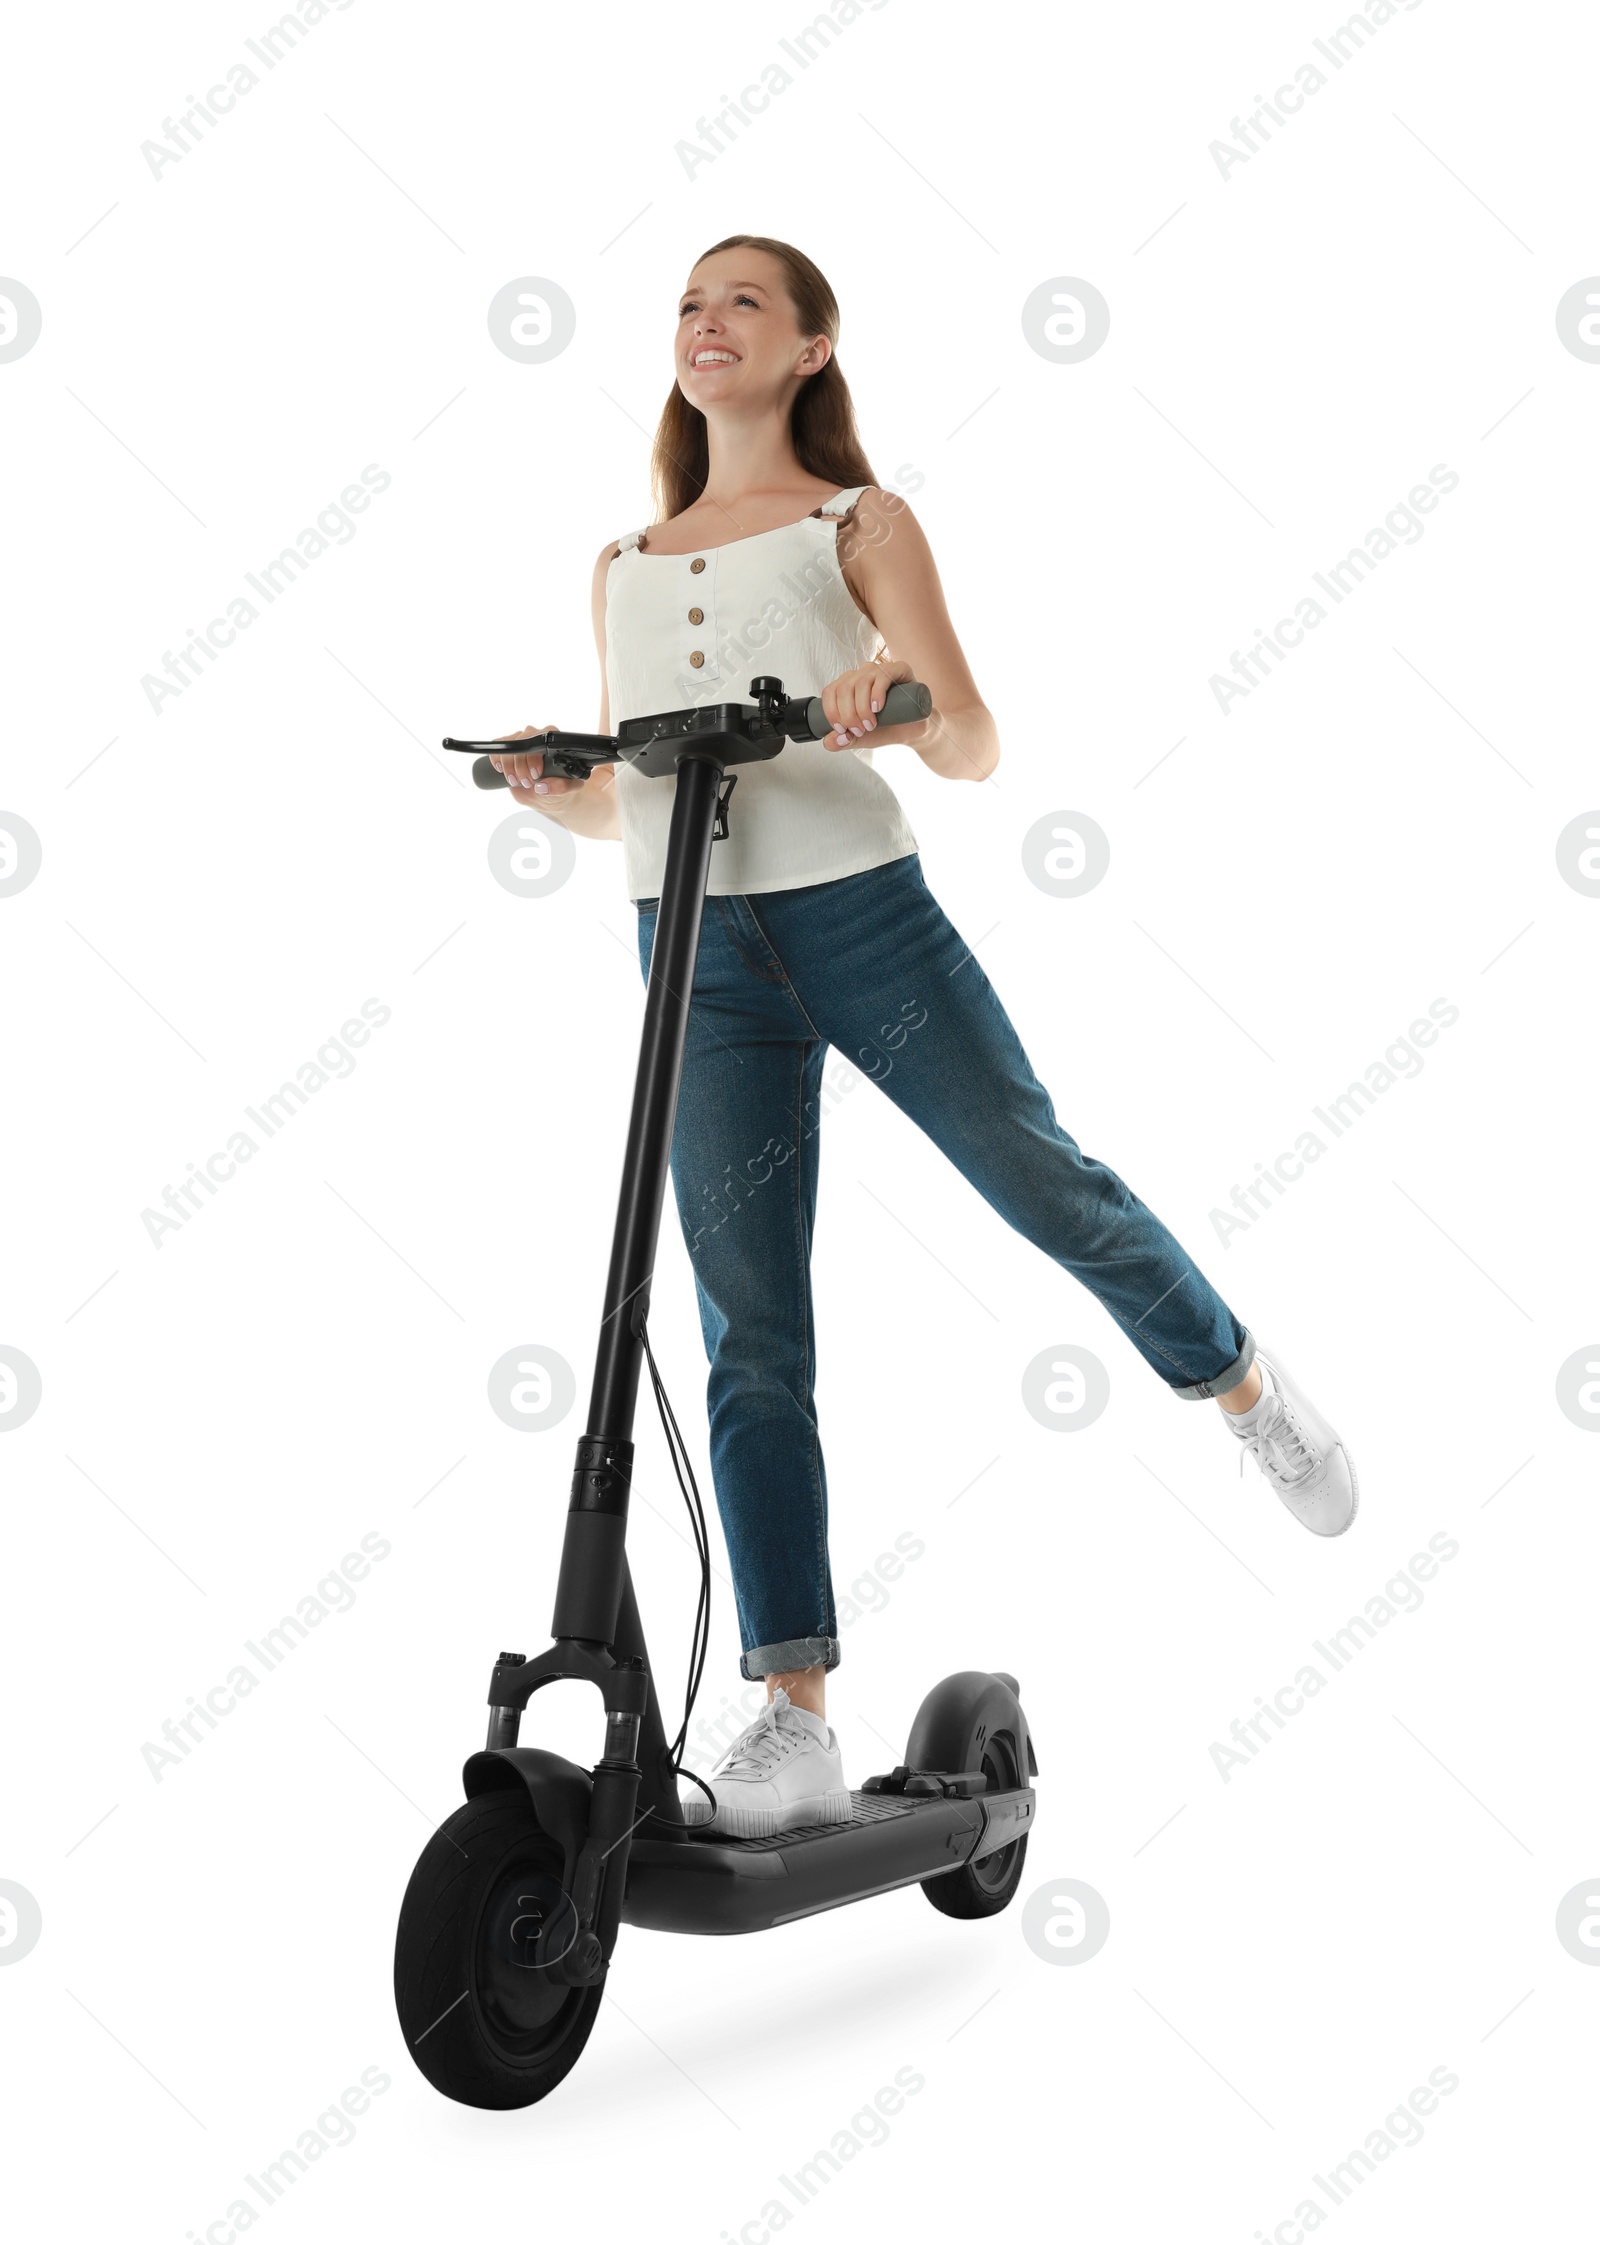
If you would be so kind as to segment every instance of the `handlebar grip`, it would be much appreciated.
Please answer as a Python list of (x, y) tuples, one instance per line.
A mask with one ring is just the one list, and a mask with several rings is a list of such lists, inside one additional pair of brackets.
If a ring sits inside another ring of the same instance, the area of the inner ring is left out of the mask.
[[(919, 682), (905, 682), (892, 685), (887, 691), (883, 709), (879, 714), (878, 724), (885, 727), (916, 722), (926, 718), (933, 707), (930, 688)], [(812, 697), (807, 707), (812, 739), (824, 738), (832, 729), (824, 713), (821, 697)]]
[[(503, 773), (496, 769), (488, 755), (476, 758), (471, 769), (474, 785), (481, 790), (506, 789), (510, 784)], [(582, 774), (557, 769), (551, 773), (551, 777), (565, 779), (575, 784), (582, 784)]]

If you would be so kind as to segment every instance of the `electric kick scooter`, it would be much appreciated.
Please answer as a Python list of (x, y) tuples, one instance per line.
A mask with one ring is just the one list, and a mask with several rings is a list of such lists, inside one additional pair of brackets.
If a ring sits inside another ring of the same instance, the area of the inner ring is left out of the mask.
[[(535, 1657), (500, 1652), (490, 1683), (487, 1745), (464, 1766), (465, 1803), (441, 1825), (419, 1859), (402, 1903), (395, 1952), (395, 1999), (406, 2043), (423, 2075), (446, 2096), (483, 2109), (521, 2108), (548, 2096), (578, 2060), (596, 2016), (620, 1923), (696, 1935), (756, 1932), (917, 1882), (944, 1915), (980, 1919), (1006, 1908), (1021, 1879), (1038, 1767), (1013, 1676), (972, 1670), (949, 1675), (920, 1704), (901, 1765), (852, 1792), (850, 1821), (743, 1839), (719, 1837), (685, 1820), (677, 1783), (709, 1627), (709, 1543), (692, 1472), (684, 1492), (701, 1559), (701, 1591), (683, 1726), (668, 1746), (625, 1551), (637, 1387), (647, 1361), (680, 1484), (688, 1462), (651, 1355), (646, 1319), (713, 840), (725, 834), (736, 765), (774, 758), (790, 739), (821, 739), (829, 729), (819, 698), (787, 700), (777, 679), (756, 677), (750, 703), (715, 704), (626, 721), (612, 737), (549, 731), (522, 744), (542, 752), (545, 770), (582, 780), (607, 761), (677, 781), (587, 1426), (577, 1445), (549, 1649)], [(539, 1686), (579, 1678), (597, 1687), (606, 1716), (603, 1753), (592, 1770), (518, 1739), (522, 1712)], [(885, 726), (926, 717), (932, 700), (925, 685), (893, 685), (885, 699)], [(505, 785), (484, 755), (473, 768), (480, 788)], [(493, 750), (502, 743), (445, 740), (446, 750)]]

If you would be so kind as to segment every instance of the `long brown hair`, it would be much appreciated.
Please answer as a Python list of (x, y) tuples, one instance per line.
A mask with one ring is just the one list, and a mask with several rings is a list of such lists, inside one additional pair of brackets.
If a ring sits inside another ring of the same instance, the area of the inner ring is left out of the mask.
[[(833, 348), (823, 368), (803, 381), (793, 404), (790, 432), (799, 464), (809, 474), (845, 487), (877, 484), (862, 444), (849, 389)], [(708, 432), (704, 415), (686, 400), (675, 380), (659, 422), (652, 449), (651, 474), (657, 521), (666, 522), (687, 509), (704, 491), (709, 469)], [(784, 268), (786, 291), (802, 335), (825, 334), (832, 348), (837, 344), (840, 311), (833, 290), (816, 264), (793, 246), (772, 238), (741, 232), (712, 245), (703, 258), (731, 248), (754, 248), (775, 257)]]

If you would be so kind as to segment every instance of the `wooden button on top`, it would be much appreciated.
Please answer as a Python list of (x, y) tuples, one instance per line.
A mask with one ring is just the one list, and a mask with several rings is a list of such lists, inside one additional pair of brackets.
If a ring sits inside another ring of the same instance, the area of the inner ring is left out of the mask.
[(690, 562), (691, 573), (700, 573), (704, 571), (706, 563), (703, 557), (696, 557)]
[(695, 625), (702, 624), (704, 617), (702, 609), (697, 606), (689, 609), (687, 613), (689, 621)]
[(704, 653), (697, 649), (691, 652), (689, 659), (691, 666), (697, 669), (703, 666), (705, 659)]

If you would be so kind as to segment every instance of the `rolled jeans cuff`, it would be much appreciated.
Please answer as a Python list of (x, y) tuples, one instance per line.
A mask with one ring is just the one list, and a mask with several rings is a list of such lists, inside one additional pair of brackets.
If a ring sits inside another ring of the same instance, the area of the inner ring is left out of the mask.
[(1242, 1383), (1255, 1359), (1256, 1343), (1253, 1335), (1246, 1328), (1243, 1348), (1232, 1364), (1211, 1378), (1190, 1384), (1173, 1387), (1172, 1392), (1182, 1400), (1213, 1399), (1227, 1393)]
[(778, 1642), (746, 1651), (741, 1655), (740, 1672), (748, 1680), (760, 1680), (770, 1675), (802, 1670), (821, 1665), (830, 1672), (840, 1664), (840, 1648), (838, 1639), (830, 1636), (812, 1636)]

